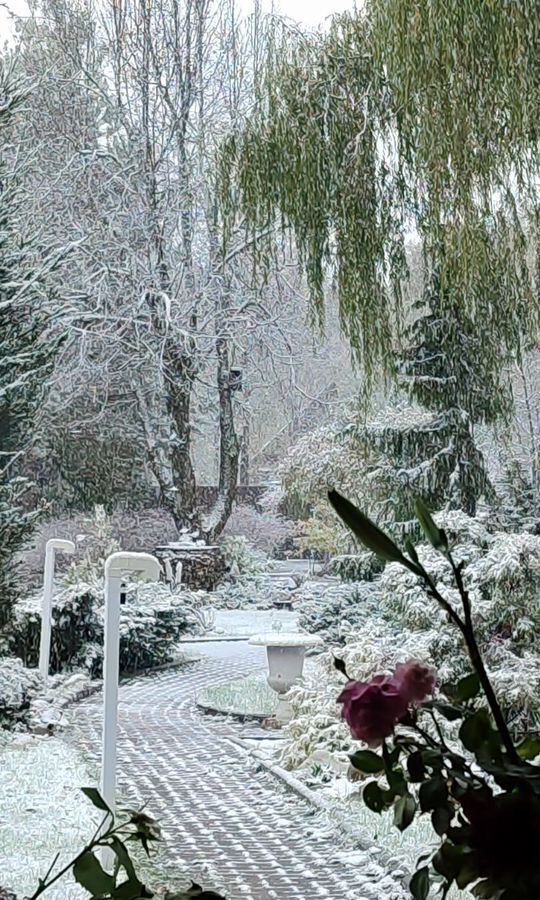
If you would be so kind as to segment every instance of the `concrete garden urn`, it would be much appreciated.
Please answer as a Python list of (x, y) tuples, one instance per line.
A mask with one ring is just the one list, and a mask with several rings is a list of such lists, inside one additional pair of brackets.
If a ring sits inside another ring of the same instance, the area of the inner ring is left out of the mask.
[(323, 641), (319, 637), (297, 633), (289, 633), (273, 632), (252, 637), (249, 644), (266, 647), (269, 673), (267, 677), (268, 684), (279, 696), (279, 701), (276, 713), (276, 721), (285, 722), (291, 718), (292, 712), (289, 704), (283, 697), (295, 683), (299, 681), (302, 677), (305, 654), (306, 649), (321, 645)]

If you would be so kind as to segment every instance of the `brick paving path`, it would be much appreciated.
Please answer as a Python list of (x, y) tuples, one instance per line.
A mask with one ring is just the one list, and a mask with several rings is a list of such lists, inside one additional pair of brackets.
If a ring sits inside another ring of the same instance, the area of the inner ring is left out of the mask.
[[(227, 681), (264, 667), (264, 651), (246, 644), (229, 642), (202, 647), (203, 658), (192, 666), (131, 681), (121, 686), (119, 708), (119, 786), (124, 796), (146, 803), (148, 810), (160, 819), (167, 844), (167, 857), (189, 867), (194, 877), (209, 870), (217, 876), (215, 884), (231, 900), (329, 900), (404, 900), (406, 895), (366, 852), (365, 863), (353, 869), (342, 861), (347, 849), (336, 834), (321, 825), (321, 819), (305, 800), (285, 790), (271, 774), (256, 768), (241, 747), (227, 738), (238, 731), (238, 726), (223, 719), (203, 715), (194, 704), (195, 695), (203, 687)], [(101, 702), (99, 696), (84, 700), (74, 711), (74, 736), (94, 756), (99, 750), (101, 727)]]

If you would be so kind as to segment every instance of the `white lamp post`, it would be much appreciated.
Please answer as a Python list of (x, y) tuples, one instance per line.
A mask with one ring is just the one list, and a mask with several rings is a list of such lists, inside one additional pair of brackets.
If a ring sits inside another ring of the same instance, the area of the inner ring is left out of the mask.
[(45, 683), (48, 681), (52, 619), (52, 605), (55, 562), (55, 555), (57, 551), (72, 554), (75, 549), (74, 543), (68, 540), (54, 538), (47, 541), (45, 555), (43, 599), (42, 603), (40, 649), (39, 658), (39, 671)]
[(109, 556), (105, 564), (105, 612), (103, 685), (104, 699), (104, 708), (101, 779), (101, 795), (113, 813), (115, 809), (117, 746), (117, 716), (119, 673), (119, 649), (120, 597), (122, 577), (127, 572), (136, 573), (148, 581), (159, 581), (161, 569), (158, 559), (149, 554), (120, 551)]

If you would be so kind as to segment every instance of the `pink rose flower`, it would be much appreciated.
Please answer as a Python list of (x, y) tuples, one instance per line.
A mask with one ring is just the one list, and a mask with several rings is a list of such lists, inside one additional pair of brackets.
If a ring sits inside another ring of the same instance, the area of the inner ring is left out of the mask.
[(349, 682), (336, 701), (343, 704), (342, 717), (349, 726), (353, 737), (366, 743), (371, 747), (378, 746), (393, 733), (395, 725), (407, 712), (408, 703), (395, 681), (387, 676), (377, 676), (369, 682)]
[(435, 686), (437, 677), (434, 669), (415, 660), (409, 660), (408, 662), (397, 665), (392, 681), (408, 704), (417, 703), (421, 703), (434, 693)]

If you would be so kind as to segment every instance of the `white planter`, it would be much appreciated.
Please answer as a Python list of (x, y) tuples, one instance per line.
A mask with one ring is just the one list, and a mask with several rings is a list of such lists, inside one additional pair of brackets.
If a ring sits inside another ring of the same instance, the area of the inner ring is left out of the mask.
[(267, 679), (268, 684), (280, 697), (276, 715), (277, 721), (286, 722), (291, 718), (291, 709), (289, 704), (283, 697), (295, 683), (301, 680), (306, 649), (322, 644), (322, 640), (318, 637), (309, 635), (280, 633), (276, 632), (251, 638), (249, 643), (260, 646), (266, 646), (269, 672)]

